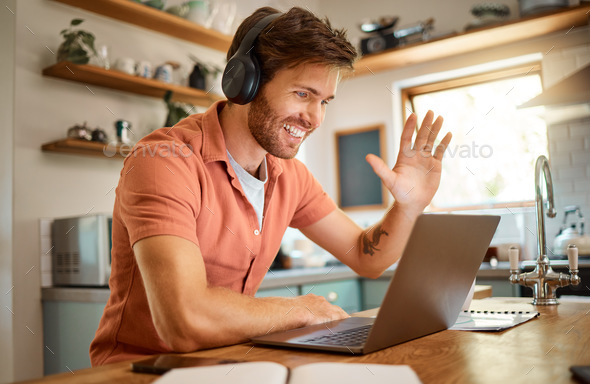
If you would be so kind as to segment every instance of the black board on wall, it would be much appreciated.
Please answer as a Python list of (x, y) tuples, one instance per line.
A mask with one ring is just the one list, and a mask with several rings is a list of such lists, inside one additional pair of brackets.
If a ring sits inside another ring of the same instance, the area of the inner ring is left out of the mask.
[(344, 209), (349, 208), (383, 208), (386, 204), (386, 196), (380, 179), (373, 171), (369, 163), (365, 160), (365, 156), (370, 153), (377, 155), (386, 161), (384, 156), (385, 152), (383, 148), (384, 138), (384, 125), (377, 125), (368, 127), (344, 131), (336, 132), (336, 147), (339, 206)]

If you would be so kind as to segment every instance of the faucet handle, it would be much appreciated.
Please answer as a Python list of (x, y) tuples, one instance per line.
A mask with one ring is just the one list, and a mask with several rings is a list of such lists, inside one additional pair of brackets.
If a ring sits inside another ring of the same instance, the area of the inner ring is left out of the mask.
[(510, 270), (514, 270), (518, 271), (519, 267), (518, 265), (519, 259), (519, 251), (517, 247), (515, 246), (511, 246), (509, 250), (509, 254)]
[(567, 249), (567, 253), (570, 271), (577, 271), (578, 269), (578, 249), (575, 244), (569, 244)]

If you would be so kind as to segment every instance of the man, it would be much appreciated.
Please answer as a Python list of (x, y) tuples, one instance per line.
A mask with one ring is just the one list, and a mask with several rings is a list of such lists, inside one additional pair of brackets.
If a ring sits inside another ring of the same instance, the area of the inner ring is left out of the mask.
[(160, 129), (142, 139), (127, 158), (122, 171), (113, 213), (113, 234), (111, 294), (90, 351), (92, 364), (99, 365), (154, 353), (185, 352), (242, 342), (253, 336), (347, 317), (343, 310), (312, 294), (291, 298), (253, 298), (279, 248), (283, 234), (288, 226), (294, 227), (362, 276), (376, 278), (400, 257), (415, 220), (431, 200), (439, 185), (442, 155), (451, 138), (448, 134), (434, 151), (433, 144), (443, 122), (440, 117), (433, 122), (432, 111), (427, 114), (413, 146), (411, 142), (417, 116), (408, 117), (401, 139), (403, 148), (392, 171), (379, 157), (368, 155), (367, 160), (395, 198), (395, 203), (378, 225), (364, 231), (339, 210), (302, 163), (293, 159), (302, 143), (321, 123), (342, 77), (352, 70), (356, 54), (342, 31), (333, 30), (327, 20), (322, 21), (306, 10), (294, 8), (283, 15), (271, 8), (261, 8), (242, 23), (229, 50), (224, 93), (232, 94), (233, 67), (243, 39), (256, 39), (252, 47), (242, 48), (258, 58), (261, 85), (248, 96), (229, 97), (234, 102), (217, 102), (206, 113), (189, 116), (173, 127)]

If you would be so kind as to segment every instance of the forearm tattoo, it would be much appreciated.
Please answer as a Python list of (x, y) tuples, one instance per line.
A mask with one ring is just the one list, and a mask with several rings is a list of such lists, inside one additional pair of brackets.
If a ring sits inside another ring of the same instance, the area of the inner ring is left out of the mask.
[(365, 233), (362, 238), (363, 248), (363, 253), (368, 254), (372, 256), (375, 254), (375, 251), (381, 251), (377, 246), (379, 242), (382, 235), (388, 236), (388, 233), (384, 231), (381, 227), (381, 225), (377, 225), (373, 230), (372, 237), (373, 238), (369, 239), (369, 234)]

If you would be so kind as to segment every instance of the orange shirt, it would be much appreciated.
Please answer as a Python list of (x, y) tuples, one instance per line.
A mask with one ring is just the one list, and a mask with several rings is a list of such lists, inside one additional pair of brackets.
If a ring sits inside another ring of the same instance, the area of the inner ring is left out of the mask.
[(209, 285), (225, 287), (247, 295), (255, 294), (278, 251), (287, 226), (298, 228), (312, 224), (334, 210), (336, 206), (304, 165), (297, 160), (283, 160), (267, 154), (268, 181), (265, 185), (263, 229), (259, 231), (256, 213), (244, 194), (239, 181), (228, 160), (224, 138), (217, 116), (225, 104), (217, 101), (206, 113), (193, 115), (183, 120), (172, 128), (161, 128), (143, 138), (125, 160), (116, 192), (112, 231), (113, 242), (110, 284), (111, 293), (90, 349), (92, 366), (135, 358), (142, 355), (172, 352), (170, 348), (159, 338), (152, 320), (142, 279), (132, 249), (133, 244), (139, 240), (153, 235), (176, 235), (191, 241), (199, 246), (204, 260)]

